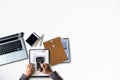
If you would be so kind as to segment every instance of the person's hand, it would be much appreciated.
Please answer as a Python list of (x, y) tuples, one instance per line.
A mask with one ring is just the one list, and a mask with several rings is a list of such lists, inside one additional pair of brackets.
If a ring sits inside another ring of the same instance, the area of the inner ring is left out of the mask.
[(49, 65), (45, 63), (43, 63), (42, 65), (41, 63), (42, 70), (43, 68), (42, 72), (46, 74), (50, 74), (49, 75), (53, 72), (52, 71)]
[(26, 70), (24, 74), (29, 77), (30, 76), (34, 73), (35, 69), (34, 66), (35, 65), (31, 63), (26, 66)]

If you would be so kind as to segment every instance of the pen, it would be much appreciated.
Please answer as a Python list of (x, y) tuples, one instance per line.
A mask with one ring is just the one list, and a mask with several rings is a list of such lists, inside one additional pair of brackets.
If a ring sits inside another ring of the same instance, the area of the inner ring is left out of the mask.
[(41, 36), (40, 47), (42, 45), (44, 34)]

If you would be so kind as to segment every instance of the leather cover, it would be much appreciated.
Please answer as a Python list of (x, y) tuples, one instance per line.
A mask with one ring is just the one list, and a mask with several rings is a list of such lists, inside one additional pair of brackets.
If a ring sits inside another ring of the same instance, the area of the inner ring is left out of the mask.
[(50, 62), (51, 66), (58, 64), (66, 60), (67, 60), (67, 56), (66, 55), (63, 47), (61, 42), (61, 38), (60, 37), (56, 37), (56, 38), (49, 40), (43, 43), (45, 48), (50, 50)]

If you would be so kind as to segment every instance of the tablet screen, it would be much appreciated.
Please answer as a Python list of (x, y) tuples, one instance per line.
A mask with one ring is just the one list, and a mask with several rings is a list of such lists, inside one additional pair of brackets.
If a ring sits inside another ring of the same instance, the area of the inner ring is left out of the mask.
[(40, 38), (34, 33), (33, 33), (27, 38), (26, 42), (31, 46), (35, 45), (33, 44)]

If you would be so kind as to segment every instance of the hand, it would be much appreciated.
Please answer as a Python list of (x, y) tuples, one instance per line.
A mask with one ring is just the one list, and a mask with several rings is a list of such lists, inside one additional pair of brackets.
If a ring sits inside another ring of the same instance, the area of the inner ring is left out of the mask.
[(29, 77), (30, 76), (34, 73), (35, 69), (34, 66), (35, 65), (31, 63), (26, 66), (26, 70), (24, 74)]
[(49, 75), (53, 72), (52, 71), (49, 65), (45, 63), (43, 63), (42, 65), (41, 63), (42, 70), (43, 68), (42, 72), (46, 74), (50, 74)]

